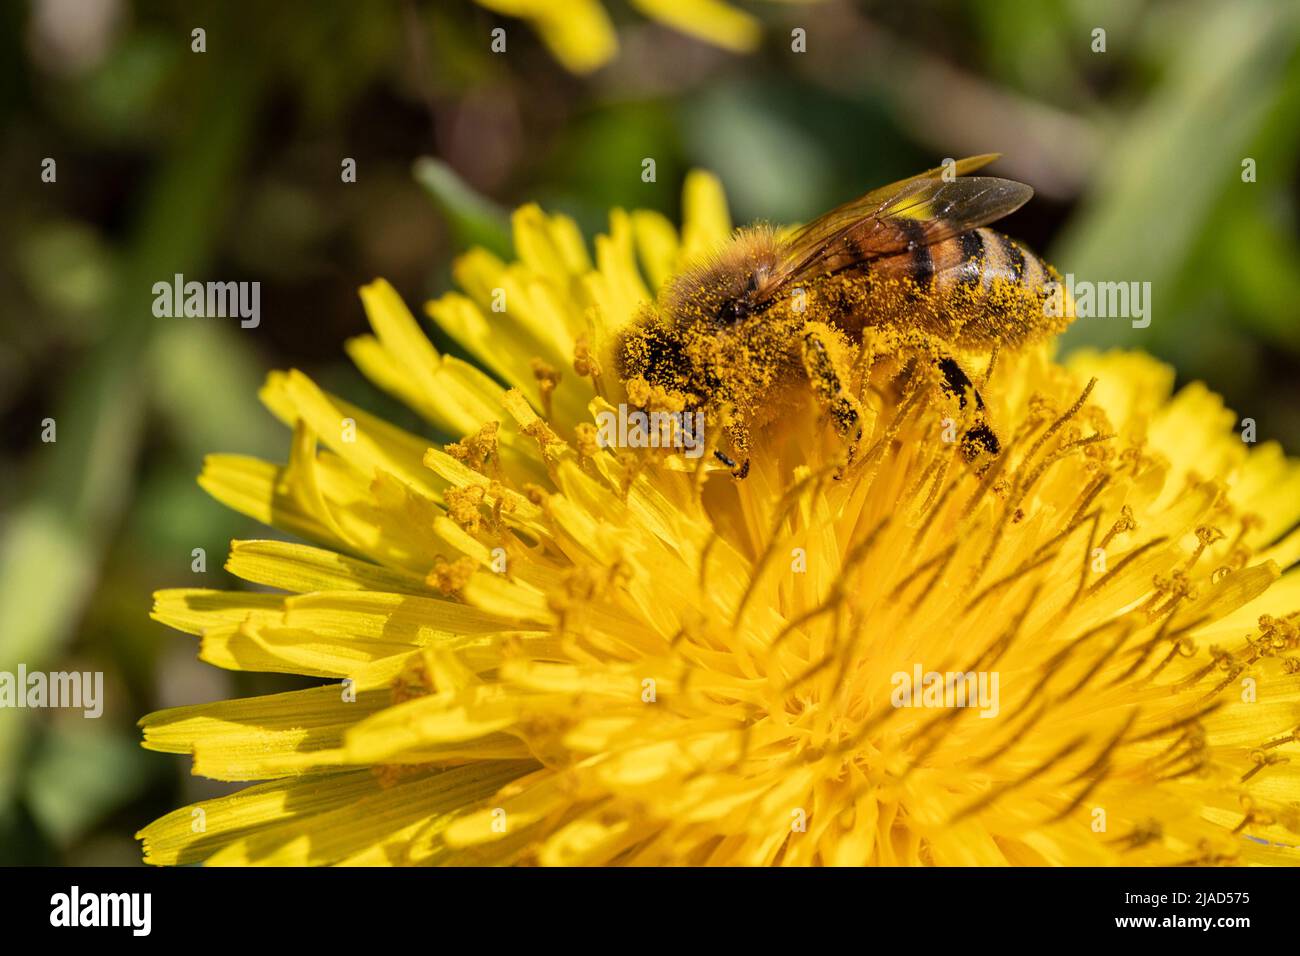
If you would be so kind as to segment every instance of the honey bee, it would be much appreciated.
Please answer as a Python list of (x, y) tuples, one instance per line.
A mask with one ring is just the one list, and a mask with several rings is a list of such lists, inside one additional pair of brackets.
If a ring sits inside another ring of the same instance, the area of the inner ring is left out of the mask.
[(979, 393), (953, 351), (985, 351), (1022, 344), (1059, 331), (1065, 322), (1046, 304), (1061, 277), (1022, 245), (984, 226), (1014, 211), (1032, 196), (1031, 186), (1004, 179), (966, 175), (998, 157), (989, 153), (952, 162), (870, 192), (828, 212), (785, 237), (766, 224), (741, 229), (715, 254), (668, 283), (616, 345), (620, 374), (631, 395), (674, 396), (677, 403), (693, 409), (728, 410), (726, 431), (731, 454), (716, 446), (714, 453), (740, 479), (748, 472), (752, 427), (775, 407), (781, 391), (801, 382), (809, 385), (853, 456), (862, 432), (863, 409), (855, 392), (854, 369), (868, 328), (885, 334), (898, 351), (922, 356), (938, 371), (938, 385), (966, 416), (960, 451), (968, 461), (999, 454), (1001, 446)]

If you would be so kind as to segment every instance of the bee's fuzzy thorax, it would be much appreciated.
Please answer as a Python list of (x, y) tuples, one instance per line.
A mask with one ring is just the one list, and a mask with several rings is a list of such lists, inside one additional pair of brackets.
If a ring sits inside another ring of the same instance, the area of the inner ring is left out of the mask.
[(725, 302), (736, 299), (763, 287), (763, 283), (776, 273), (781, 255), (781, 248), (775, 229), (766, 223), (737, 229), (730, 240), (688, 268), (662, 290), (659, 299), (659, 307), (662, 313), (678, 324), (708, 317)]

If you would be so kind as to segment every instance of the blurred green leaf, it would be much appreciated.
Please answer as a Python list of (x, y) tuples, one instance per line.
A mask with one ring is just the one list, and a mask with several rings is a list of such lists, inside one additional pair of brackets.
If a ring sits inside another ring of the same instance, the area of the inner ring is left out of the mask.
[(805, 219), (811, 210), (819, 210), (831, 186), (830, 161), (822, 143), (807, 134), (807, 129), (773, 107), (773, 99), (761, 84), (718, 85), (695, 98), (686, 106), (684, 126), (693, 158), (722, 177), (738, 225), (758, 216), (773, 222), (790, 222)]
[(77, 124), (92, 130), (97, 136), (110, 141), (140, 141), (155, 133), (165, 112), (158, 109), (166, 79), (182, 64), (183, 49), (173, 37), (161, 32), (143, 30), (124, 37), (111, 51), (100, 67), (74, 80), (69, 95), (62, 97), (56, 107), (64, 107)]
[[(51, 503), (33, 502), (8, 518), (4, 536), (0, 541), (0, 646), (0, 670), (15, 672), (20, 662), (34, 668), (37, 662), (47, 660), (53, 643), (64, 636), (71, 613), (80, 608), (94, 582), (95, 557), (85, 545), (77, 527)], [(18, 759), (23, 749), (28, 712), (7, 709), (0, 713), (0, 809), (12, 798), (17, 781)]]
[(1217, 263), (1226, 282), (1232, 305), (1262, 337), (1295, 353), (1300, 352), (1300, 244), (1293, 233), (1282, 228), (1263, 214), (1265, 187), (1256, 185), (1261, 200), (1226, 212), (1219, 219), (1207, 258)]
[(97, 727), (95, 721), (87, 719), (56, 723), (43, 736), (41, 744), (34, 755), (25, 784), (27, 802), (41, 829), (57, 843), (66, 845), (81, 836), (102, 817), (140, 792), (158, 767), (132, 738)]
[(162, 322), (154, 336), (149, 357), (154, 401), (162, 417), (168, 422), (175, 440), (197, 470), (206, 454), (218, 450), (276, 458), (284, 452), (284, 430), (263, 407), (256, 396), (264, 380), (263, 362), (248, 340), (253, 330), (242, 330), (237, 323), (179, 318)]
[(84, 341), (101, 334), (102, 330), (97, 321), (102, 319), (103, 307), (112, 296), (115, 274), (111, 251), (93, 228), (82, 222), (56, 220), (37, 224), (27, 235), (18, 252), (18, 264), (33, 299), (60, 321), (59, 330), (75, 341)]

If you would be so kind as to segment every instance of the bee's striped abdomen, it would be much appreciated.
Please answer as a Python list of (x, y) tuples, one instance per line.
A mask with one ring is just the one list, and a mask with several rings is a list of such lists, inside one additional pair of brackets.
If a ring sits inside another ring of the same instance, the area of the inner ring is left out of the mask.
[[(914, 242), (897, 254), (852, 264), (833, 277), (823, 302), (828, 321), (854, 336), (864, 327), (893, 325), (926, 330), (959, 347), (980, 348), (995, 342), (1016, 345), (1060, 331), (1068, 321), (1048, 308), (1058, 275), (1037, 256), (1002, 233), (981, 226), (932, 243)], [(925, 238), (924, 227), (915, 227), (918, 240)]]
[(934, 279), (938, 292), (948, 292), (960, 286), (979, 286), (987, 291), (997, 279), (1020, 285), (1037, 292), (1052, 278), (1039, 258), (1003, 234), (988, 228), (982, 227), (945, 240), (930, 247), (930, 254), (934, 264)]

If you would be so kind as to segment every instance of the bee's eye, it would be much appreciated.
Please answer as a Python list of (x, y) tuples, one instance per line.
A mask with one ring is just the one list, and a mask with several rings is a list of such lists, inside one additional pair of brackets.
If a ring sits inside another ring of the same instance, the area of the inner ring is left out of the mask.
[(748, 304), (742, 299), (728, 299), (722, 305), (718, 313), (718, 323), (725, 326), (736, 324), (745, 318), (749, 312)]

